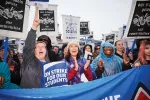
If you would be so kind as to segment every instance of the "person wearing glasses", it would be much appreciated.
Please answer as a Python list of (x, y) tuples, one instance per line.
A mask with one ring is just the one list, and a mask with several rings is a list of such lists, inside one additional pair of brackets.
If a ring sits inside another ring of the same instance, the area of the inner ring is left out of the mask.
[(59, 58), (52, 49), (51, 39), (47, 36), (45, 35), (40, 35), (42, 36), (38, 37), (37, 41), (41, 41), (45, 42), (48, 53), (48, 57), (51, 63), (52, 62), (60, 60), (59, 59)]
[(39, 19), (35, 17), (31, 30), (29, 31), (26, 39), (24, 48), (23, 49), (23, 61), (21, 69), (21, 82), (20, 86), (23, 88), (42, 88), (44, 86), (44, 82), (43, 69), (42, 67), (46, 64), (50, 62), (49, 61), (47, 51), (47, 47), (46, 42), (41, 41), (37, 41), (36, 43), (36, 31), (40, 23), (40, 20)]
[(100, 45), (99, 44), (95, 46), (93, 54), (93, 59), (94, 59), (99, 55), (100, 51)]

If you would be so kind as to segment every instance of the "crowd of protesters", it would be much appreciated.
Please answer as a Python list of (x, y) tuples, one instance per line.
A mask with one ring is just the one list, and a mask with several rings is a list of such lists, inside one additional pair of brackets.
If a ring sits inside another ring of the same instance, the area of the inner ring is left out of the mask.
[[(139, 50), (137, 50), (137, 55), (133, 55), (133, 52), (130, 50), (127, 52), (123, 45), (123, 42), (120, 40), (116, 41), (113, 46), (113, 44), (107, 42), (99, 44), (96, 44), (93, 52), (92, 45), (88, 44), (85, 45), (81, 51), (80, 47), (79, 42), (75, 40), (63, 44), (62, 48), (61, 48), (57, 46), (52, 46), (51, 40), (48, 36), (44, 35), (40, 36), (36, 41), (36, 31), (39, 26), (40, 22), (38, 18), (35, 18), (31, 29), (28, 33), (23, 51), (23, 56), (22, 54), (23, 62), (22, 60), (19, 53), (15, 53), (14, 50), (8, 50), (7, 55), (7, 59), (6, 64), (3, 60), (4, 52), (4, 48), (0, 48), (0, 88), (8, 89), (29, 88), (42, 88), (42, 87), (44, 83), (43, 71), (42, 67), (46, 64), (51, 62), (60, 61), (62, 60), (65, 61), (68, 69), (68, 85), (72, 85), (80, 83), (82, 83), (81, 78), (81, 74), (84, 74), (88, 81), (90, 81), (109, 76), (113, 75), (118, 73), (135, 67), (139, 67), (142, 65), (146, 65), (150, 64), (150, 41), (146, 40), (145, 40), (140, 43)], [(83, 56), (87, 53), (84, 52), (90, 52), (92, 55), (93, 59), (87, 59)]]

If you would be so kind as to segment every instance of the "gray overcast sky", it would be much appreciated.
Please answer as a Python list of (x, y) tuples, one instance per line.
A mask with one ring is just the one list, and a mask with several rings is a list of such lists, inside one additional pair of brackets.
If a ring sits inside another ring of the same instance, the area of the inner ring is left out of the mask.
[(58, 6), (58, 22), (60, 25), (60, 30), (59, 30), (62, 34), (62, 20), (61, 16), (62, 14), (69, 15), (77, 16), (81, 17), (80, 21), (90, 21), (90, 26), (92, 31), (94, 31), (94, 38), (99, 40), (101, 38), (101, 34), (107, 34), (111, 32), (113, 30), (118, 30), (119, 27), (123, 27), (122, 26), (127, 24), (128, 19), (132, 2), (132, 0), (49, 0), (49, 3), (52, 4), (57, 4)]
[[(91, 31), (94, 31), (94, 39), (98, 40), (102, 38), (102, 35), (100, 34), (108, 34), (112, 31), (117, 31), (118, 29), (119, 28), (127, 24), (128, 19), (132, 2), (132, 0), (49, 0), (49, 4), (54, 4), (58, 5), (58, 9), (57, 14), (58, 22), (60, 25), (59, 30), (61, 34), (62, 32), (62, 14), (64, 15), (68, 15), (77, 16), (81, 17), (80, 21), (90, 21), (90, 27)], [(34, 18), (33, 14), (35, 8), (31, 7), (34, 9), (31, 9), (30, 14), (33, 16), (30, 16), (30, 20)], [(32, 23), (29, 23), (28, 31), (31, 27)]]

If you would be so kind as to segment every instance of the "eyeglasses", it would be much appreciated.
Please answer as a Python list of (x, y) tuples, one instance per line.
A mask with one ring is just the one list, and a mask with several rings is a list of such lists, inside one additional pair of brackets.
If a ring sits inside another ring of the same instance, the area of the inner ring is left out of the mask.
[(96, 50), (100, 50), (100, 48), (96, 48)]

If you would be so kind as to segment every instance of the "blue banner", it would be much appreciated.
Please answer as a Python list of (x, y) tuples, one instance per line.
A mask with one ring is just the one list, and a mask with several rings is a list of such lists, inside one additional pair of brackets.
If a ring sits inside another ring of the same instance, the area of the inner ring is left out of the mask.
[(54, 62), (44, 65), (43, 69), (44, 71), (43, 75), (44, 77), (44, 85), (43, 83), (44, 86), (42, 87), (51, 87), (58, 86), (67, 85), (68, 83), (68, 82), (67, 67), (65, 62), (64, 61), (60, 61), (58, 62)]
[(28, 100), (86, 100), (84, 99), (89, 100), (150, 100), (150, 65), (146, 66), (142, 66), (139, 68), (133, 68), (130, 70), (125, 71), (112, 76), (108, 76), (108, 77), (96, 80), (89, 82), (78, 84), (70, 86), (66, 86), (50, 88), (32, 89), (17, 89), (11, 90), (1, 89), (0, 92), (0, 99), (3, 100)]

